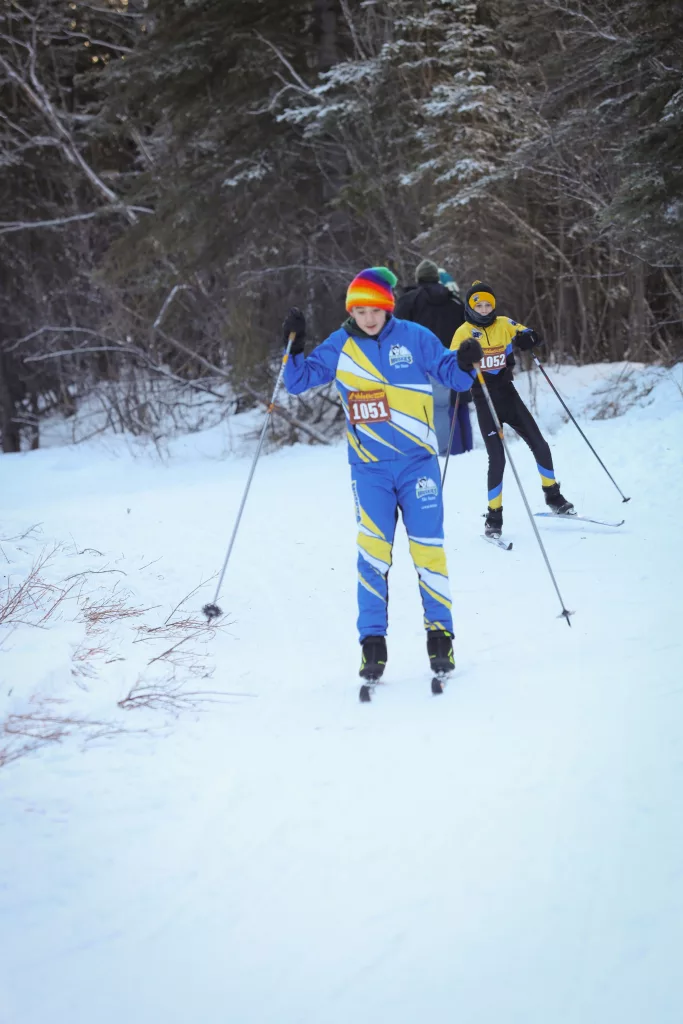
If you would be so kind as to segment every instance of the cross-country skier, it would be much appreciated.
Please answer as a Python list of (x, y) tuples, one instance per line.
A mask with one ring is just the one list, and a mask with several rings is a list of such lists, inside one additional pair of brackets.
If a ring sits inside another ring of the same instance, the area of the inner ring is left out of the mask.
[(334, 379), (346, 414), (348, 450), (358, 529), (358, 631), (362, 648), (361, 677), (376, 681), (382, 674), (387, 660), (386, 635), (387, 627), (388, 575), (399, 508), (408, 534), (411, 554), (418, 573), (431, 670), (439, 675), (454, 668), (451, 603), (443, 539), (443, 506), (433, 420), (432, 390), (428, 376), (455, 390), (469, 390), (472, 378), (460, 368), (457, 355), (448, 351), (428, 328), (393, 317), (396, 276), (385, 267), (373, 267), (358, 274), (347, 289), (346, 306), (350, 318), (304, 358), (305, 318), (294, 306), (283, 323), (284, 336), (297, 334), (285, 370), (285, 387), (294, 395)]
[[(460, 365), (471, 369), (482, 352), (480, 368), (501, 424), (508, 423), (528, 445), (535, 458), (547, 505), (558, 514), (574, 513), (574, 506), (564, 498), (556, 481), (550, 449), (533, 417), (514, 387), (512, 369), (515, 364), (513, 344), (526, 351), (541, 342), (533, 330), (495, 312), (496, 300), (492, 287), (476, 280), (466, 295), (465, 308), (466, 322), (454, 333), (451, 348), (458, 352)], [(502, 485), (505, 462), (504, 448), (479, 382), (475, 378), (472, 390), (480, 428), (488, 453), (488, 506), (485, 525), (486, 536), (500, 537), (503, 523)]]

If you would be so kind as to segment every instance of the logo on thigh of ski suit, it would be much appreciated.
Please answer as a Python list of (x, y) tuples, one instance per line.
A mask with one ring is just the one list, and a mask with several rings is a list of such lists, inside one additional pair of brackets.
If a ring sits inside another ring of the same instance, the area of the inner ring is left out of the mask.
[(416, 497), (422, 504), (422, 508), (434, 507), (438, 498), (439, 492), (438, 486), (433, 479), (424, 476), (418, 478), (416, 482)]
[(405, 346), (399, 344), (395, 344), (391, 346), (389, 354), (389, 362), (392, 367), (406, 367), (413, 364), (413, 356), (409, 349)]

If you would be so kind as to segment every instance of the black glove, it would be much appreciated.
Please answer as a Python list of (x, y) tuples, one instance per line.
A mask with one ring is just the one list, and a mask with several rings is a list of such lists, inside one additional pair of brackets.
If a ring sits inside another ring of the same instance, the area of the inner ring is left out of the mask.
[(516, 335), (515, 342), (522, 351), (530, 351), (535, 346), (541, 344), (541, 341), (536, 333), (532, 329), (528, 329)]
[(457, 351), (457, 359), (459, 368), (465, 372), (471, 372), (475, 363), (479, 363), (484, 355), (480, 344), (476, 339), (470, 338), (462, 342)]
[(287, 345), (290, 333), (294, 333), (295, 337), (290, 350), (291, 355), (303, 354), (304, 348), (306, 326), (305, 317), (301, 310), (296, 307), (291, 307), (283, 322), (282, 326), (285, 345)]

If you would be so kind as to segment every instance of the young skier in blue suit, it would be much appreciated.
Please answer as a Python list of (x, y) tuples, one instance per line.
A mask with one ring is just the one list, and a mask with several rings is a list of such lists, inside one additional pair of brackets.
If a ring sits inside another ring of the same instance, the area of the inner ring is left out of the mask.
[(285, 370), (285, 385), (292, 395), (335, 380), (346, 415), (348, 450), (358, 529), (358, 631), (362, 648), (361, 677), (376, 681), (383, 673), (387, 658), (386, 640), (388, 591), (387, 578), (392, 560), (392, 548), (399, 508), (409, 537), (410, 551), (419, 577), (430, 666), (437, 675), (454, 669), (451, 604), (444, 542), (442, 497), (429, 375), (445, 386), (461, 392), (470, 390), (472, 365), (447, 350), (428, 328), (393, 317), (395, 275), (384, 266), (363, 270), (350, 284), (345, 303), (350, 316), (341, 327), (304, 358), (305, 320), (300, 310), (292, 308), (283, 325), (284, 335), (297, 334)]

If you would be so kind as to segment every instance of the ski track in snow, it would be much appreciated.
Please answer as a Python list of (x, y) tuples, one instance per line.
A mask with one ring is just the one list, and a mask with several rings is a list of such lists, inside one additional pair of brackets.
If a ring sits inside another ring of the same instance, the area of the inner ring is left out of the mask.
[[(506, 554), (481, 541), (485, 494), (485, 451), (453, 459), (446, 488), (447, 547), (454, 599), (457, 671), (442, 697), (431, 696), (417, 583), (400, 523), (392, 568), (388, 669), (371, 705), (359, 705), (355, 627), (355, 522), (344, 447), (291, 449), (267, 456), (259, 466), (220, 602), (231, 625), (212, 644), (216, 671), (208, 687), (235, 693), (230, 702), (169, 722), (158, 713), (129, 712), (122, 718), (133, 731), (83, 747), (76, 739), (48, 747), (1, 770), (0, 1024), (225, 1024), (551, 1024), (679, 1024), (683, 1017), (680, 951), (683, 947), (683, 684), (681, 680), (680, 524), (683, 399), (664, 375), (650, 402), (614, 419), (581, 423), (631, 502), (625, 506), (571, 424), (563, 426), (552, 396), (538, 394), (563, 490), (581, 513), (626, 522), (619, 530), (562, 521), (537, 520), (573, 624), (567, 629), (509, 469), (504, 494)], [(98, 564), (125, 570), (137, 603), (169, 610), (220, 566), (248, 470), (246, 458), (217, 458), (224, 435), (216, 431), (173, 443), (169, 462), (131, 456), (119, 441), (3, 457), (2, 537), (41, 522), (40, 544), (69, 540), (103, 554), (56, 561), (57, 579)], [(132, 681), (123, 662), (79, 690), (64, 665), (72, 627), (66, 621), (48, 630), (12, 634), (0, 649), (0, 693), (13, 706), (27, 671), (49, 691), (91, 702), (100, 716)], [(581, 411), (610, 367), (553, 374), (564, 394)], [(535, 510), (543, 508), (532, 456), (516, 439), (510, 446)], [(214, 594), (209, 584), (191, 601), (198, 608)]]

